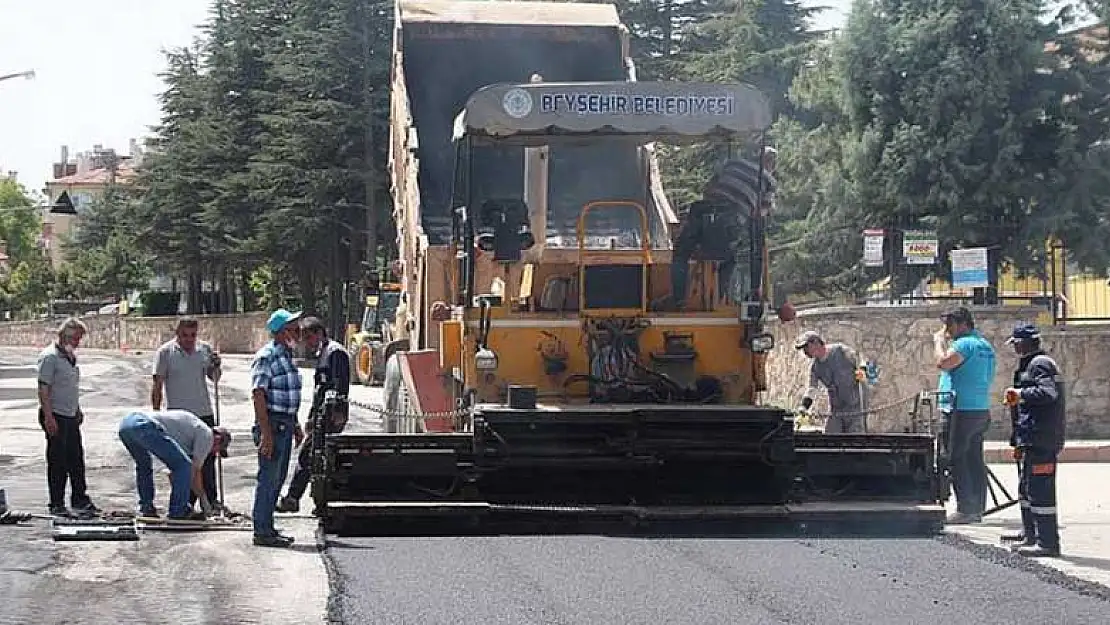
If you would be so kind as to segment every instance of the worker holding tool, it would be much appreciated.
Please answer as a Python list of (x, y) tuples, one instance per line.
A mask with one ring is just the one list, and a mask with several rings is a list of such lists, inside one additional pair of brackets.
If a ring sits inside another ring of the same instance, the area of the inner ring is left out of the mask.
[(67, 479), (71, 487), (70, 500), (74, 512), (81, 516), (91, 516), (100, 512), (87, 495), (86, 473), (81, 429), (84, 417), (79, 405), (79, 386), (80, 376), (76, 352), (84, 335), (88, 332), (87, 328), (78, 318), (68, 318), (58, 328), (56, 341), (41, 352), (38, 358), (37, 369), (39, 409), (38, 420), (46, 436), (47, 475), (49, 494), (49, 514), (57, 516), (70, 516), (70, 511), (65, 507), (64, 498)]
[[(350, 356), (342, 344), (328, 337), (324, 324), (317, 317), (306, 317), (301, 324), (302, 339), (304, 346), (317, 357), (314, 380), (314, 393), (311, 416), (306, 423), (306, 438), (301, 444), (297, 468), (291, 480), (286, 496), (281, 499), (276, 509), (279, 512), (298, 512), (300, 500), (308, 486), (311, 477), (312, 463), (312, 428), (318, 411), (329, 410), (330, 414), (323, 415), (322, 422), (327, 425), (326, 433), (343, 432), (349, 417), (348, 393), (350, 386)], [(335, 391), (337, 396), (334, 406), (324, 402), (327, 391)]]
[(802, 409), (807, 412), (811, 409), (818, 390), (818, 383), (826, 387), (829, 396), (830, 414), (825, 426), (825, 433), (864, 433), (867, 402), (866, 385), (862, 384), (857, 374), (859, 369), (858, 356), (853, 349), (841, 343), (826, 344), (820, 334), (814, 331), (805, 331), (795, 341), (794, 346), (812, 360), (808, 385), (801, 402)]
[[(164, 397), (166, 408), (172, 410), (185, 410), (195, 415), (210, 427), (216, 426), (206, 378), (218, 383), (221, 375), (221, 362), (219, 356), (209, 343), (198, 340), (199, 322), (195, 317), (186, 316), (178, 319), (175, 329), (175, 337), (158, 348), (153, 359), (153, 382), (151, 394), (152, 410), (161, 411)], [(209, 455), (205, 461), (202, 473), (204, 489), (209, 501), (218, 506), (223, 506), (217, 494), (215, 458)], [(198, 497), (190, 492), (188, 506), (193, 507)]]
[(128, 414), (120, 423), (118, 433), (120, 439), (135, 462), (140, 516), (153, 518), (159, 516), (154, 504), (155, 488), (153, 477), (152, 455), (162, 461), (170, 470), (171, 491), (167, 517), (172, 520), (184, 520), (197, 517), (189, 509), (188, 499), (190, 490), (200, 499), (203, 518), (213, 511), (213, 507), (205, 492), (202, 476), (203, 467), (208, 458), (215, 454), (226, 457), (231, 434), (222, 427), (213, 428), (193, 414), (184, 410), (166, 410), (162, 411), (138, 411)]
[(1004, 397), (1010, 408), (1013, 431), (1011, 439), (1019, 465), (1019, 497), (1023, 530), (1020, 534), (1003, 538), (1016, 541), (1015, 550), (1020, 554), (1033, 557), (1055, 557), (1061, 554), (1056, 503), (1056, 471), (1058, 456), (1064, 445), (1065, 433), (1065, 400), (1063, 376), (1056, 362), (1044, 352), (1041, 346), (1039, 330), (1034, 324), (1021, 323), (1014, 328), (1008, 340), (1019, 360), (1013, 375), (1013, 386), (1006, 389)]
[(305, 435), (297, 419), (301, 398), (302, 383), (300, 373), (294, 361), (294, 350), (299, 343), (300, 329), (298, 324), (301, 314), (278, 308), (270, 317), (266, 326), (273, 339), (256, 353), (251, 368), (253, 405), (255, 418), (252, 434), (258, 450), (258, 470), (252, 517), (254, 532), (253, 543), (258, 546), (287, 547), (293, 545), (294, 539), (276, 530), (273, 518), (280, 491), (286, 478), (293, 444), (300, 445)]
[(984, 437), (990, 425), (990, 391), (996, 368), (994, 347), (975, 328), (973, 315), (966, 307), (960, 307), (941, 316), (944, 326), (934, 334), (934, 355), (938, 369), (947, 373), (954, 403), (946, 429), (953, 490), (957, 500), (957, 509), (946, 521), (951, 524), (979, 523), (986, 508), (987, 486), (987, 469), (983, 455)]

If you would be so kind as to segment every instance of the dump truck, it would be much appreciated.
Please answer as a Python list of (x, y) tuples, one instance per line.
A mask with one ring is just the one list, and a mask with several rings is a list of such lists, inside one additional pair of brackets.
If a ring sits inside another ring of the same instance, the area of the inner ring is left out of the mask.
[[(386, 432), (321, 435), (312, 491), (326, 532), (373, 533), (419, 528), (421, 519), (474, 524), (614, 521), (644, 524), (718, 519), (787, 526), (823, 522), (933, 533), (943, 521), (943, 477), (937, 469), (937, 442), (930, 434), (831, 435), (797, 431), (791, 411), (760, 402), (766, 387), (766, 359), (775, 341), (764, 325), (771, 314), (764, 224), (773, 205), (774, 182), (764, 136), (772, 121), (767, 99), (751, 85), (637, 81), (626, 34), (613, 4), (402, 0), (396, 4), (391, 168), (402, 277), (414, 320), (410, 349), (397, 351), (386, 365), (386, 405), (392, 415)], [(669, 202), (659, 172), (656, 145), (667, 143), (688, 147), (710, 142), (723, 157), (698, 202), (680, 219)]]

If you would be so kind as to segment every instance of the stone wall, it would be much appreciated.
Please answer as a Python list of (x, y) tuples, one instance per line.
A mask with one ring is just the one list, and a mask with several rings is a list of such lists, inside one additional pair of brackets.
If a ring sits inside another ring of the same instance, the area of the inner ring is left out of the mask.
[[(887, 406), (911, 397), (923, 390), (936, 388), (939, 375), (934, 363), (932, 334), (942, 326), (939, 317), (946, 307), (873, 307), (853, 306), (800, 311), (796, 320), (787, 323), (773, 322), (769, 328), (776, 336), (776, 346), (768, 361), (769, 390), (764, 401), (793, 408), (797, 406), (808, 380), (809, 360), (793, 347), (793, 341), (803, 331), (812, 329), (820, 332), (827, 342), (842, 342), (856, 349), (864, 360), (875, 360), (880, 368), (880, 376), (871, 393), (871, 407)], [(1041, 324), (1042, 344), (1061, 367), (1067, 382), (1068, 438), (1110, 438), (1110, 330), (1096, 327), (1054, 327)], [(1000, 402), (1003, 389), (1010, 385), (1016, 358), (1005, 341), (1016, 321), (1036, 321), (1044, 309), (1015, 307), (973, 308), (977, 327), (996, 348), (999, 365), (992, 392)], [(908, 414), (912, 404), (906, 403), (870, 415), (868, 425), (872, 431), (906, 431), (910, 422)], [(1000, 403), (992, 411), (993, 425), (987, 437), (997, 440), (1009, 438), (1009, 411)], [(816, 404), (821, 412), (827, 411), (827, 401), (822, 395)]]
[[(90, 329), (82, 344), (83, 347), (103, 349), (123, 349), (131, 351), (150, 351), (172, 338), (176, 317), (140, 317), (92, 316), (81, 319)], [(212, 315), (198, 316), (200, 339), (209, 342), (225, 353), (253, 353), (269, 339), (264, 326), (269, 313), (258, 312), (235, 315)], [(33, 321), (0, 323), (0, 345), (32, 347), (44, 346), (55, 339), (58, 322)]]

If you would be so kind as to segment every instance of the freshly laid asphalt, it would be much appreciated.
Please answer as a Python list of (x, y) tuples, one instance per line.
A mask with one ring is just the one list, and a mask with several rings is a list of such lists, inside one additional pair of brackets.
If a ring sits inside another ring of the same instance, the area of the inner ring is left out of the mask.
[(585, 536), (492, 537), (376, 539), (342, 538), (332, 540), (329, 555), (333, 561), (333, 617), (345, 623), (452, 625), (456, 623), (602, 625), (672, 623), (745, 625), (794, 624), (848, 625), (1034, 623), (1101, 624), (1110, 623), (1110, 589), (1077, 581), (1013, 555), (953, 538), (895, 540), (889, 539), (664, 539)]

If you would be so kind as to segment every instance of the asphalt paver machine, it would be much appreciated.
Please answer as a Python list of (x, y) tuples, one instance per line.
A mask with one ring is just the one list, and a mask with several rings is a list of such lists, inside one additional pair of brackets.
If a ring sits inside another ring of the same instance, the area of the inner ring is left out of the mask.
[[(444, 130), (448, 123), (419, 123), (437, 110), (416, 88), (441, 94), (466, 71), (459, 67), (437, 84), (412, 75), (395, 86), (394, 179), (402, 278), (416, 322), (411, 349), (396, 352), (386, 366), (386, 406), (400, 414), (386, 415), (387, 432), (328, 434), (315, 464), (313, 494), (326, 532), (370, 534), (415, 531), (426, 521), (457, 528), (597, 521), (657, 523), (719, 520), (784, 528), (833, 524), (859, 531), (934, 532), (944, 523), (943, 484), (937, 470), (935, 438), (929, 434), (830, 435), (796, 431), (792, 412), (759, 402), (766, 385), (766, 359), (775, 342), (763, 323), (771, 308), (764, 229), (775, 181), (765, 167), (763, 136), (773, 121), (766, 98), (749, 84), (637, 82), (633, 74), (601, 81), (587, 76), (607, 59), (597, 51), (580, 63), (582, 79), (549, 83), (540, 70), (510, 82), (478, 82), (453, 109), (449, 143), (418, 133), (421, 128)], [(579, 53), (589, 44), (570, 36), (595, 27), (623, 38), (611, 5), (520, 2), (414, 2), (399, 2), (398, 28), (419, 28), (433, 47), (468, 38), (509, 70), (533, 57), (495, 54), (499, 36), (526, 47), (547, 32)], [(655, 146), (661, 142), (687, 149), (701, 141), (720, 145), (723, 160), (704, 189), (703, 202), (676, 218), (662, 187)], [(425, 52), (407, 40), (394, 51), (412, 61)], [(626, 41), (612, 49), (617, 69), (629, 66)], [(519, 22), (549, 29), (514, 33)], [(446, 183), (434, 179), (435, 167), (451, 173)], [(397, 76), (415, 68), (397, 61)], [(533, 62), (551, 62), (551, 49)], [(447, 201), (446, 214), (430, 198)]]
[[(494, 85), (475, 92), (457, 121), (459, 181), (456, 191), (451, 317), (442, 319), (435, 359), (410, 360), (410, 376), (401, 391), (420, 395), (446, 391), (459, 409), (437, 433), (426, 426), (411, 433), (329, 435), (319, 504), (329, 529), (352, 532), (393, 521), (456, 516), (470, 521), (608, 517), (649, 521), (714, 518), (813, 523), (819, 521), (935, 529), (942, 518), (932, 436), (909, 434), (831, 435), (795, 432), (792, 415), (779, 407), (756, 405), (773, 336), (762, 330), (767, 307), (761, 209), (743, 215), (749, 237), (747, 298), (735, 302), (716, 275), (725, 259), (688, 261), (693, 293), (679, 311), (665, 305), (672, 285), (673, 251), (652, 246), (652, 225), (644, 197), (598, 200), (581, 207), (575, 246), (549, 247), (525, 260), (536, 245), (525, 203), (518, 198), (486, 198), (478, 207), (466, 172), (483, 145), (553, 146), (561, 142), (620, 142), (635, 148), (657, 142), (717, 138), (730, 142), (766, 130), (771, 118), (764, 97), (747, 85), (626, 82)], [(640, 227), (627, 241), (592, 235), (589, 219), (594, 213), (629, 210)], [(765, 175), (759, 165), (743, 189), (759, 208)], [(606, 176), (606, 171), (583, 171), (584, 176)]]

